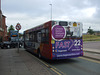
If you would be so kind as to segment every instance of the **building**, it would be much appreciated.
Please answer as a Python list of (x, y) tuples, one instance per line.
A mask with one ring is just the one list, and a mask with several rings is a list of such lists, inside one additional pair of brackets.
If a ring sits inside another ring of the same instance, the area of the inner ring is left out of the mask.
[(3, 15), (1, 9), (1, 0), (0, 1), (0, 42), (5, 41), (7, 41), (7, 31), (6, 20), (6, 16)]
[(94, 35), (99, 35), (100, 37), (100, 31), (94, 31)]

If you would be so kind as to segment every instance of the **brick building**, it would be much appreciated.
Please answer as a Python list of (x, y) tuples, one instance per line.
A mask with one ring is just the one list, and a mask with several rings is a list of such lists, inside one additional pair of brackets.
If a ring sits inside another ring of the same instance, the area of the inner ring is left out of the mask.
[(6, 22), (5, 19), (6, 21), (6, 16), (3, 15), (1, 9), (0, 12), (0, 42), (5, 41), (7, 41), (7, 29)]

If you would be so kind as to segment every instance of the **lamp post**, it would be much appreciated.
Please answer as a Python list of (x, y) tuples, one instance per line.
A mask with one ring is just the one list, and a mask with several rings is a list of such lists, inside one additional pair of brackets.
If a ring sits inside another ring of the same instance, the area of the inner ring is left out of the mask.
[(1, 9), (1, 0), (0, 1), (0, 11)]
[(51, 21), (52, 19), (52, 4), (48, 4), (51, 6)]

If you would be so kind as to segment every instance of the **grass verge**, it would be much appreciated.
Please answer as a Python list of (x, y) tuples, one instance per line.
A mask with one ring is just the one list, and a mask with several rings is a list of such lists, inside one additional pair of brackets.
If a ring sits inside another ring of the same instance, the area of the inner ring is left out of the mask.
[(83, 35), (83, 41), (100, 41), (100, 35)]

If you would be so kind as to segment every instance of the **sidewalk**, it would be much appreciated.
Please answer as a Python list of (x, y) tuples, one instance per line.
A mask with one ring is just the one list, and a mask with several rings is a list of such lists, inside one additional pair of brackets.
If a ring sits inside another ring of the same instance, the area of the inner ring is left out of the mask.
[(93, 49), (85, 48), (84, 51), (89, 52), (93, 52), (99, 54), (100, 54), (100, 50), (96, 49)]
[(90, 49), (86, 48), (82, 51), (84, 51), (84, 57), (86, 57), (94, 59), (100, 61), (100, 50), (96, 49)]
[[(50, 71), (44, 66), (35, 59), (34, 56), (27, 52), (22, 48), (21, 47), (19, 53), (17, 53), (17, 49), (3, 49), (1, 50), (0, 48), (0, 75), (52, 75)], [(96, 54), (96, 53), (100, 53), (100, 50), (88, 49), (84, 49), (84, 56), (87, 57), (95, 59), (100, 61), (100, 54)]]
[(0, 48), (0, 75), (52, 75), (50, 71), (49, 73), (49, 70), (37, 61), (34, 57), (34, 56), (27, 52), (23, 49), (20, 49), (20, 51), (21, 52), (17, 53), (17, 49), (3, 49), (1, 50)]

